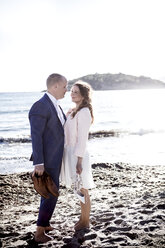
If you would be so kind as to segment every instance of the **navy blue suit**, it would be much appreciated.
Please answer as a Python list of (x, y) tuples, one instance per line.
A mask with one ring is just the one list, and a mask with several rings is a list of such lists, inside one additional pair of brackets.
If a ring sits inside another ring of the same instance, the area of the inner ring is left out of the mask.
[[(33, 150), (32, 155), (33, 164), (35, 165), (40, 164), (44, 164), (45, 171), (50, 174), (50, 175), (59, 189), (59, 176), (61, 168), (62, 159), (64, 146), (64, 130), (62, 125), (58, 117), (57, 112), (52, 102), (46, 93), (40, 100), (33, 104), (29, 112), (29, 118), (31, 127), (32, 149)], [(50, 226), (49, 222), (53, 213), (57, 200), (57, 198), (50, 194), (50, 198), (48, 199), (41, 197), (41, 201), (38, 220), (37, 223), (38, 226)], [(65, 119), (66, 119), (65, 115), (63, 114)]]

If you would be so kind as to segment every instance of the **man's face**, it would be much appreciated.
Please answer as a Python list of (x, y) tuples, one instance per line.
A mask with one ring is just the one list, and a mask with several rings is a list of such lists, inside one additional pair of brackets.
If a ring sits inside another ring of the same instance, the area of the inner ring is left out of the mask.
[(65, 80), (60, 81), (59, 83), (57, 83), (56, 87), (57, 85), (56, 91), (57, 97), (55, 98), (60, 99), (64, 98), (65, 94), (67, 91), (67, 81)]

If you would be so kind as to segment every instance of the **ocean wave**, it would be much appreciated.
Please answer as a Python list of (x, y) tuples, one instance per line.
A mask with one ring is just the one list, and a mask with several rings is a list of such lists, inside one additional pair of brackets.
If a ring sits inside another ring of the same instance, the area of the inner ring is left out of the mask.
[(110, 137), (113, 136), (111, 137), (116, 137), (120, 135), (121, 133), (121, 131), (117, 130), (108, 130), (110, 131), (106, 130), (102, 130), (100, 131), (90, 132), (89, 135), (89, 139), (94, 138)]
[[(27, 137), (6, 137), (8, 138), (4, 137), (0, 137), (0, 144), (5, 143), (31, 143), (31, 137), (29, 136)], [(119, 136), (121, 132), (113, 130), (108, 131), (104, 130), (102, 131), (90, 132), (89, 135), (89, 139), (97, 137), (96, 138), (108, 137), (115, 136)]]
[(161, 130), (145, 129), (140, 129), (138, 130), (105, 130), (93, 132), (89, 133), (89, 138), (93, 138), (98, 137), (96, 138), (109, 137), (117, 137), (125, 135), (134, 135), (141, 136), (149, 134), (156, 134), (165, 133), (165, 130)]
[[(165, 131), (165, 130), (150, 130), (140, 129), (138, 130), (104, 130), (94, 131), (89, 133), (89, 139), (97, 138), (112, 137), (117, 137), (125, 135), (138, 135), (140, 136), (148, 134), (159, 133), (164, 133)], [(0, 137), (0, 144), (7, 143), (31, 143), (31, 137), (29, 136), (25, 136), (27, 137)]]
[(30, 143), (31, 142), (31, 138), (29, 137), (25, 137), (27, 138), (23, 137), (25, 138), (16, 138), (10, 137), (12, 138), (6, 138), (0, 137), (0, 143)]
[(28, 109), (24, 109), (20, 110), (22, 109), (16, 110), (12, 109), (14, 110), (9, 109), (11, 110), (1, 110), (0, 115), (8, 115), (15, 114), (13, 115), (17, 114), (21, 114), (26, 113), (30, 110)]
[(147, 129), (149, 130), (144, 129), (140, 129), (138, 130), (129, 132), (129, 134), (134, 135), (139, 135), (140, 136), (153, 133), (161, 133), (165, 131), (161, 130), (157, 131), (150, 129), (151, 130)]
[(28, 160), (31, 158), (29, 157), (18, 157), (20, 156), (16, 157), (17, 156), (13, 157), (0, 157), (0, 161), (6, 160), (4, 161), (9, 160), (25, 160), (23, 161)]

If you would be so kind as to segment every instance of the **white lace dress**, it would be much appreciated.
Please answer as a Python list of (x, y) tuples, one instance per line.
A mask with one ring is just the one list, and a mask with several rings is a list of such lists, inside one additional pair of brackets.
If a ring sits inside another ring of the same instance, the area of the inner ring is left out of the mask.
[(64, 126), (65, 138), (63, 161), (61, 171), (60, 178), (62, 183), (64, 183), (67, 187), (71, 187), (72, 184), (75, 183), (76, 179), (76, 166), (78, 157), (82, 157), (83, 158), (82, 163), (82, 174), (81, 172), (82, 184), (85, 189), (88, 189), (96, 187), (95, 186), (94, 181), (93, 183), (92, 171), (89, 158), (89, 154), (87, 148), (87, 143), (89, 130), (91, 123), (91, 115), (89, 109), (85, 107), (86, 108), (83, 108), (76, 114), (74, 118), (72, 118), (71, 113), (68, 117), (66, 122)]

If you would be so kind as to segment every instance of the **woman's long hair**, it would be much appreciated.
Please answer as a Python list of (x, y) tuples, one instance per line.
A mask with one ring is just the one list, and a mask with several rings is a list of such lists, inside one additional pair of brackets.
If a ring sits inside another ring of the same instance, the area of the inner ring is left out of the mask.
[(74, 109), (72, 113), (72, 117), (74, 118), (74, 117), (77, 113), (79, 111), (83, 108), (85, 107), (89, 108), (91, 114), (92, 120), (92, 124), (94, 120), (94, 119), (92, 103), (90, 102), (92, 102), (91, 98), (92, 92), (92, 87), (87, 83), (82, 81), (78, 81), (72, 86), (77, 86), (79, 88), (80, 92), (80, 93), (83, 98), (82, 102), (77, 109)]

